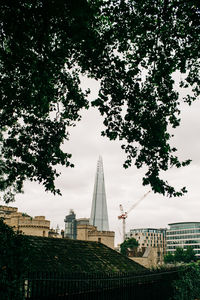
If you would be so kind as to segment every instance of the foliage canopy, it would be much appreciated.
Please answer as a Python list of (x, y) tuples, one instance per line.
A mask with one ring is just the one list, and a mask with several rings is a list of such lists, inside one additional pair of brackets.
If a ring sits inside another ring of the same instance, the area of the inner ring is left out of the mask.
[(120, 250), (121, 254), (122, 254), (126, 256), (128, 256), (129, 252), (132, 251), (139, 246), (139, 244), (135, 238), (130, 238), (124, 241), (124, 242), (120, 244)]
[(194, 261), (196, 261), (196, 258), (195, 253), (192, 247), (190, 246), (189, 245), (185, 251), (183, 248), (176, 248), (176, 250), (174, 254), (172, 254), (170, 253), (165, 255), (164, 260), (165, 263), (174, 263), (181, 262), (188, 263)]
[(174, 295), (173, 299), (176, 300), (187, 300), (189, 299), (194, 300), (199, 298), (200, 296), (200, 287), (199, 283), (200, 279), (200, 266), (196, 263), (194, 263), (189, 265), (186, 270), (181, 272), (180, 273), (179, 279), (174, 281), (172, 285), (173, 285), (174, 289)]
[(27, 273), (29, 258), (30, 260), (31, 247), (26, 238), (22, 235), (14, 232), (12, 228), (5, 224), (0, 217), (0, 298), (8, 300), (20, 300), (23, 298), (22, 291), (20, 288), (20, 279), (24, 278), (26, 271)]
[[(0, 72), (1, 76), (0, 87), (0, 191), (5, 192), (4, 201), (10, 201), (14, 192), (22, 192), (24, 180), (29, 179), (42, 183), (47, 191), (60, 194), (54, 183), (57, 176), (56, 165), (60, 164), (69, 167), (74, 167), (70, 160), (71, 154), (64, 152), (61, 148), (63, 142), (68, 139), (67, 128), (79, 121), (81, 109), (90, 107), (87, 97), (89, 90), (83, 91), (80, 84), (80, 74), (100, 81), (100, 88), (98, 98), (92, 101), (92, 105), (97, 107), (104, 118), (105, 130), (102, 134), (113, 140), (118, 139), (122, 141), (122, 147), (128, 156), (123, 167), (130, 167), (133, 161), (138, 169), (144, 165), (148, 168), (143, 181), (143, 185), (151, 185), (153, 191), (169, 196), (179, 196), (186, 192), (185, 188), (177, 191), (160, 177), (160, 171), (165, 171), (172, 166), (178, 167), (187, 165), (189, 161), (180, 162), (175, 154), (176, 149), (170, 145), (171, 134), (168, 129), (177, 127), (180, 122), (180, 105), (183, 101), (189, 104), (199, 96), (199, 46), (200, 42), (199, 1), (167, 0), (96, 0), (92, 1), (88, 0), (67, 1), (63, 0), (10, 1), (2, 0), (0, 10), (0, 39)], [(185, 91), (186, 96), (182, 99), (175, 88), (174, 73), (183, 74), (178, 86)], [(188, 88), (192, 89), (192, 95), (187, 94)]]

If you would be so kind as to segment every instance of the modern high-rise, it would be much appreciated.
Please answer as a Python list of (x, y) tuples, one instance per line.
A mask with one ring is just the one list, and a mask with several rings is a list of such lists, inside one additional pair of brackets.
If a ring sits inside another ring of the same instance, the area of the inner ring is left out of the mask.
[(192, 246), (196, 255), (196, 256), (200, 257), (200, 222), (182, 222), (178, 223), (172, 223), (167, 225), (171, 228), (167, 229), (166, 235), (167, 249), (167, 253), (174, 253), (176, 249), (176, 248), (180, 247), (185, 249), (189, 246)]
[(100, 155), (97, 165), (97, 169), (95, 179), (94, 189), (93, 196), (91, 213), (90, 218), (90, 222), (89, 220), (90, 225), (96, 226), (98, 231), (109, 231), (108, 216), (106, 199), (105, 184), (104, 178), (103, 163), (102, 158)]
[(70, 210), (70, 211), (69, 215), (66, 216), (64, 221), (65, 223), (65, 228), (64, 237), (66, 237), (72, 239), (76, 239), (77, 237), (77, 225), (76, 216), (73, 210)]

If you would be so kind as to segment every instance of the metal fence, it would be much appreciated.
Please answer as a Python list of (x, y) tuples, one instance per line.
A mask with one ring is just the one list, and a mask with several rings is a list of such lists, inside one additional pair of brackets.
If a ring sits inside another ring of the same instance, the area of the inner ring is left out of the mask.
[(127, 273), (107, 274), (93, 274), (76, 273), (70, 274), (66, 273), (46, 272), (36, 272), (27, 274), (27, 276), (23, 281), (23, 291), (24, 299), (29, 300), (46, 300), (85, 299), (105, 300), (113, 297), (117, 300), (124, 299), (122, 300), (131, 299), (146, 299), (161, 300), (159, 299), (168, 300), (173, 294), (172, 281), (178, 278), (178, 272), (176, 269), (175, 271), (171, 271), (147, 274), (137, 276), (134, 274)]

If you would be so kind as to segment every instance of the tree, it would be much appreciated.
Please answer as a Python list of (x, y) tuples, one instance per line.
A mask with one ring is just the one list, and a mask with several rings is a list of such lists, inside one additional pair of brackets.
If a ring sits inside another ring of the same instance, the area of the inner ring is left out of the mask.
[(174, 257), (174, 255), (170, 253), (168, 255), (167, 253), (164, 257), (164, 263), (167, 264), (174, 263), (175, 262)]
[(184, 256), (185, 252), (184, 254), (184, 249), (179, 247), (177, 248), (176, 249), (176, 250), (174, 254), (174, 261), (177, 262), (185, 262), (185, 254)]
[(0, 298), (3, 300), (10, 300), (14, 299), (19, 300), (24, 299), (23, 290), (21, 285), (24, 281), (24, 277), (28, 269), (28, 264), (31, 254), (31, 248), (28, 242), (24, 236), (20, 234), (14, 232), (13, 229), (4, 223), (3, 219), (0, 218)]
[(167, 263), (173, 263), (182, 262), (187, 263), (196, 261), (196, 258), (195, 253), (193, 249), (193, 247), (189, 246), (185, 249), (178, 247), (176, 249), (174, 253), (174, 254), (169, 253), (164, 256), (164, 262)]
[(120, 244), (120, 250), (121, 254), (126, 255), (124, 256), (128, 256), (130, 252), (134, 251), (134, 249), (136, 249), (139, 245), (139, 244), (135, 238), (130, 238), (124, 241), (124, 242)]
[(200, 279), (200, 268), (198, 264), (194, 263), (193, 263), (184, 270), (180, 270), (180, 272), (179, 279), (173, 281), (172, 285), (174, 288), (174, 295), (173, 299), (176, 300), (186, 300), (190, 299), (192, 300), (199, 299), (200, 295), (200, 287), (199, 283)]
[[(190, 104), (199, 96), (199, 61), (198, 57), (199, 41), (199, 2), (195, 0), (188, 1), (178, 0), (161, 0), (157, 1), (143, 0), (114, 0), (110, 1), (100, 0), (66, 0), (9, 1), (3, 0), (1, 4), (0, 17), (0, 35), (1, 39), (0, 52), (1, 95), (0, 110), (0, 191), (5, 192), (4, 199), (8, 203), (16, 192), (21, 192), (26, 179), (42, 183), (47, 191), (61, 193), (54, 185), (55, 178), (60, 175), (56, 170), (57, 164), (74, 167), (70, 160), (71, 154), (62, 151), (62, 143), (69, 138), (68, 127), (73, 126), (79, 121), (81, 109), (90, 107), (87, 97), (89, 90), (82, 91), (80, 83), (80, 74), (100, 81), (100, 88), (98, 98), (92, 101), (92, 105), (97, 107), (104, 118), (105, 131), (101, 133), (112, 140), (118, 139), (122, 141), (122, 147), (127, 155), (124, 167), (130, 167), (133, 161), (138, 169), (144, 165), (148, 168), (143, 181), (143, 185), (151, 185), (154, 192), (169, 196), (179, 196), (186, 192), (185, 188), (177, 191), (160, 177), (160, 171), (164, 171), (173, 166), (178, 167), (188, 165), (190, 160), (180, 162), (175, 154), (176, 149), (170, 145), (170, 127), (174, 128), (179, 125), (180, 103), (184, 101)], [(193, 92), (182, 99), (174, 86), (174, 72), (182, 74), (178, 85), (187, 92), (188, 86)]]
[(185, 262), (188, 263), (192, 261), (196, 261), (197, 257), (196, 259), (195, 253), (192, 246), (188, 246), (184, 254), (185, 254)]

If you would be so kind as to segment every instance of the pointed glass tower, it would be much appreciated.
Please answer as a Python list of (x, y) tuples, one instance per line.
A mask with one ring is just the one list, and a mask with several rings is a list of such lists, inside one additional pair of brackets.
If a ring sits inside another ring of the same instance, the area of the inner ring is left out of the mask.
[(98, 231), (109, 231), (108, 216), (106, 198), (105, 187), (104, 180), (103, 163), (102, 158), (100, 155), (97, 165), (97, 170), (95, 180), (93, 196), (91, 213), (90, 220), (90, 224), (96, 226)]

